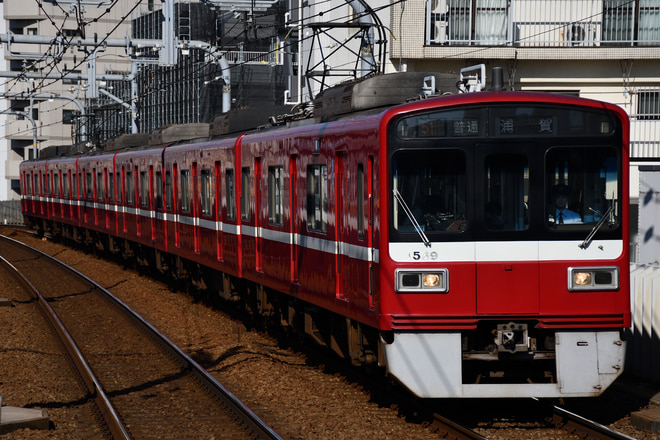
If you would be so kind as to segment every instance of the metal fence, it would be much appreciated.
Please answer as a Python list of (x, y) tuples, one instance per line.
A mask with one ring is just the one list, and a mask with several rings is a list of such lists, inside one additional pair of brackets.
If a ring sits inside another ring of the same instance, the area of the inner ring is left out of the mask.
[(21, 210), (20, 200), (12, 200), (8, 201), (0, 201), (0, 224), (7, 225), (24, 225), (24, 222)]
[(627, 355), (625, 371), (643, 380), (653, 382), (660, 382), (660, 266), (652, 265), (631, 265), (631, 306), (632, 326), (627, 332)]

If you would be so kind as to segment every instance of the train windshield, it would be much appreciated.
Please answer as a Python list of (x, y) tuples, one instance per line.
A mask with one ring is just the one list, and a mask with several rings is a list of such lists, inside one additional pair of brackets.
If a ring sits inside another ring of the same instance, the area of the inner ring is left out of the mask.
[[(391, 182), (390, 237), (392, 241), (425, 241), (494, 240), (585, 239), (593, 232), (600, 238), (616, 238), (621, 236), (620, 206), (621, 194), (621, 137), (615, 119), (607, 113), (590, 110), (562, 112), (550, 106), (538, 108), (483, 108), (429, 113), (400, 119), (393, 124), (389, 139)], [(519, 115), (514, 118), (506, 119), (513, 114)]]

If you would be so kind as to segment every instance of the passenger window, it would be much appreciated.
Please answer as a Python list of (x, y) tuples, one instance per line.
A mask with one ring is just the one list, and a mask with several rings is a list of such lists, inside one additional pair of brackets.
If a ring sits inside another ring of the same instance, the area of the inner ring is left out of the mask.
[(156, 171), (155, 176), (155, 184), (156, 192), (155, 196), (156, 210), (163, 210), (163, 188), (162, 171)]
[(190, 213), (191, 207), (190, 202), (191, 198), (190, 191), (190, 170), (181, 170), (180, 177), (181, 175), (181, 212), (186, 213)]
[(227, 200), (227, 211), (226, 215), (228, 220), (236, 220), (236, 203), (234, 183), (234, 169), (227, 169), (225, 172), (225, 177), (226, 187), (225, 191)]
[(206, 216), (212, 216), (213, 185), (213, 176), (210, 169), (201, 169), (202, 199), (202, 214)]
[(327, 232), (327, 216), (328, 202), (327, 179), (327, 169), (326, 165), (309, 165), (307, 168), (307, 226), (310, 231)]
[(251, 198), (250, 173), (250, 168), (245, 166), (242, 170), (242, 181), (241, 204), (241, 216), (242, 220), (250, 220), (250, 214), (249, 209)]
[(284, 182), (283, 175), (283, 166), (275, 166), (273, 167), (269, 167), (268, 174), (268, 189), (269, 223), (282, 226), (284, 224), (283, 189)]

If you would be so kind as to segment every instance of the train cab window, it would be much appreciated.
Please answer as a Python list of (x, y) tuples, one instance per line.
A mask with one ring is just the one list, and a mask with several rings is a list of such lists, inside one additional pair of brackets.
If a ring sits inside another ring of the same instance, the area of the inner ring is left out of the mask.
[(93, 178), (92, 173), (88, 171), (87, 173), (86, 171), (86, 197), (88, 201), (93, 201)]
[(268, 197), (269, 217), (269, 221), (271, 224), (280, 226), (284, 225), (283, 189), (284, 183), (283, 170), (283, 166), (275, 166), (273, 167), (269, 167), (268, 172)]
[(251, 197), (250, 176), (250, 169), (251, 168), (247, 167), (242, 168), (241, 179), (242, 190), (241, 191), (241, 220), (250, 220), (250, 213), (249, 209)]
[(236, 200), (235, 196), (234, 173), (234, 169), (226, 169), (225, 174), (225, 179), (226, 207), (226, 215), (228, 220), (236, 220)]
[(166, 210), (171, 213), (173, 202), (172, 178), (172, 171), (166, 171), (165, 176), (165, 184), (166, 206)]
[(326, 165), (309, 165), (307, 168), (307, 221), (308, 229), (312, 231), (323, 232), (327, 232), (327, 215), (328, 205), (327, 176), (327, 169)]
[(163, 188), (162, 171), (158, 170), (155, 174), (155, 186), (156, 190), (155, 195), (155, 204), (157, 210), (163, 210)]
[(140, 202), (142, 207), (148, 208), (149, 204), (150, 192), (148, 174), (146, 171), (140, 171)]
[(399, 150), (392, 158), (393, 193), (396, 200), (392, 203), (393, 211), (393, 228), (399, 232), (426, 232), (459, 233), (464, 231), (468, 225), (466, 214), (467, 186), (465, 152), (451, 149), (443, 150), (434, 150)]
[(125, 175), (126, 181), (125, 185), (126, 191), (126, 202), (128, 206), (134, 206), (135, 202), (134, 200), (135, 196), (135, 185), (132, 171), (126, 171)]
[(529, 200), (529, 168), (527, 159), (524, 155), (506, 154), (489, 155), (485, 161), (484, 172), (485, 170), (484, 189), (485, 200), (484, 215), (486, 228), (490, 230), (503, 230), (512, 231), (527, 230), (529, 226), (528, 204)]
[(213, 186), (213, 176), (210, 169), (201, 169), (201, 181), (202, 189), (201, 187), (202, 205), (202, 215), (208, 216), (212, 215)]
[(181, 190), (181, 212), (186, 213), (190, 213), (191, 211), (190, 176), (190, 170), (181, 170), (180, 177), (181, 175), (181, 182), (180, 186)]
[(619, 161), (615, 150), (601, 147), (597, 148), (571, 146), (569, 147), (556, 147), (548, 150), (545, 162), (546, 192), (546, 225), (551, 229), (558, 232), (578, 229), (591, 230), (600, 223), (599, 229), (603, 231), (615, 229), (620, 223), (620, 190)]

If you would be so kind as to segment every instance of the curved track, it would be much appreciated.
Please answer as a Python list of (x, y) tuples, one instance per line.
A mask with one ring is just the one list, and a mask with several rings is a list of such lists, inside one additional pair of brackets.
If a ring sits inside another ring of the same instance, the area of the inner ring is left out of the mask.
[(280, 439), (278, 435), (204, 370), (163, 336), (108, 292), (81, 274), (46, 255), (6, 237), (0, 237), (5, 266), (13, 269), (16, 275), (35, 295), (73, 360), (98, 408), (103, 415), (106, 430), (115, 438), (241, 438)]

